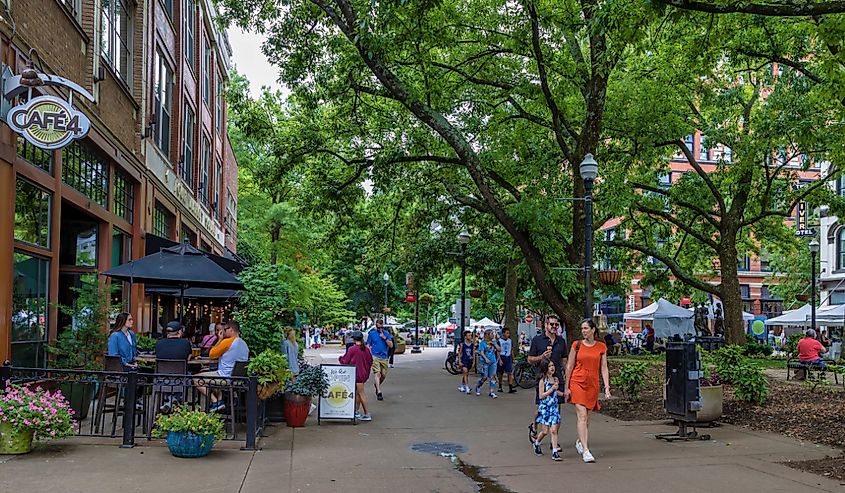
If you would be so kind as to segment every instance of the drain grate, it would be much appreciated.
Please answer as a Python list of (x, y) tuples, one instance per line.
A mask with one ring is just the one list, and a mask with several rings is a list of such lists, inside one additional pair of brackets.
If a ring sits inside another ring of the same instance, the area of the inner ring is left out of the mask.
[(461, 454), (467, 452), (467, 448), (461, 444), (445, 442), (423, 442), (421, 443), (415, 443), (410, 446), (411, 450), (422, 453), (427, 453), (435, 455), (452, 454)]

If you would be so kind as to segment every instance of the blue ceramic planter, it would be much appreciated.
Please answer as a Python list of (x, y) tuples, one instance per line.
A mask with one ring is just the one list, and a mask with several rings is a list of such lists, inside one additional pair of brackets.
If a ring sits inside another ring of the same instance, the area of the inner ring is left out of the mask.
[(211, 434), (203, 435), (199, 435), (189, 432), (168, 432), (167, 437), (167, 444), (170, 451), (175, 457), (192, 458), (203, 457), (209, 454), (214, 444), (216, 438)]

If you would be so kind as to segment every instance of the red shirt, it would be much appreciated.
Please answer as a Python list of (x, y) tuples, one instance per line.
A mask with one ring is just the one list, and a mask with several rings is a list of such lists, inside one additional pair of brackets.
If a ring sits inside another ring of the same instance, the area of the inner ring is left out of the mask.
[(346, 353), (339, 358), (339, 363), (346, 365), (351, 365), (356, 367), (356, 383), (365, 383), (368, 379), (372, 367), (373, 357), (370, 351), (366, 346), (355, 344), (347, 349)]
[(804, 337), (798, 342), (797, 347), (800, 361), (811, 361), (821, 358), (821, 353), (825, 352), (825, 348), (820, 342), (813, 338), (809, 337)]

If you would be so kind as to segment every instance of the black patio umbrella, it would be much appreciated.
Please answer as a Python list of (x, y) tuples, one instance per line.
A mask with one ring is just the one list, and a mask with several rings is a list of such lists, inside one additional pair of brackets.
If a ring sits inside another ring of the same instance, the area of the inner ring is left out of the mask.
[(244, 285), (237, 277), (213, 260), (205, 253), (186, 243), (172, 247), (163, 248), (157, 253), (150, 254), (140, 259), (120, 265), (102, 273), (109, 277), (134, 283), (152, 284), (178, 287), (180, 291), (180, 322), (183, 317), (185, 290), (189, 288), (242, 289)]

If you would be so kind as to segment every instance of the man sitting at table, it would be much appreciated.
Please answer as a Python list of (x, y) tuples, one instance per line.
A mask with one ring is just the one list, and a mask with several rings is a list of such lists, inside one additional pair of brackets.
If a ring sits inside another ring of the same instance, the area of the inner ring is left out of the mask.
[[(192, 350), (190, 342), (183, 338), (184, 332), (182, 324), (175, 320), (168, 323), (165, 329), (166, 333), (166, 337), (156, 341), (155, 354), (157, 360), (186, 360), (191, 356)], [(168, 413), (173, 406), (181, 402), (182, 392), (182, 386), (176, 387), (164, 387), (164, 401), (159, 410), (164, 413)]]
[[(236, 362), (249, 360), (249, 350), (247, 344), (240, 337), (239, 322), (231, 321), (226, 324), (223, 334), (224, 339), (211, 349), (209, 356), (213, 359), (219, 359), (217, 371), (211, 371), (200, 373), (195, 376), (203, 377), (231, 377)], [(225, 402), (221, 400), (221, 391), (209, 391), (206, 385), (226, 385), (226, 380), (195, 380), (195, 385), (201, 394), (209, 397), (211, 402), (209, 410), (213, 412), (218, 412), (225, 409)]]

